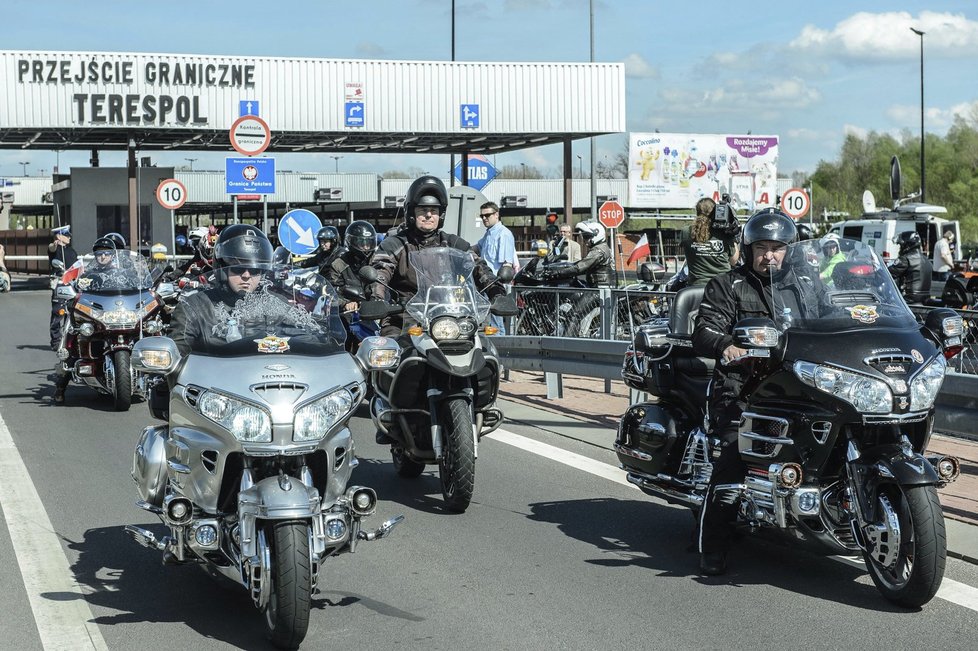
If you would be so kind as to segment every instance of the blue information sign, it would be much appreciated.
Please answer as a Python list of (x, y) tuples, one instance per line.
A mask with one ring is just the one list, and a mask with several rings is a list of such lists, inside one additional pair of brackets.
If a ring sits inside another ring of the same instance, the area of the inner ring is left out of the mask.
[[(491, 181), (496, 177), (498, 173), (495, 167), (485, 158), (479, 155), (471, 155), (468, 159), (468, 186), (480, 191)], [(454, 176), (461, 184), (462, 180), (462, 162), (459, 160), (454, 169)]]
[(226, 158), (226, 194), (275, 194), (275, 158), (263, 158), (243, 157), (241, 158)]
[(259, 102), (256, 100), (239, 100), (239, 116), (251, 115), (258, 116), (260, 115), (259, 108)]
[(480, 125), (480, 113), (479, 104), (460, 104), (460, 126), (463, 128), (478, 128)]
[(356, 101), (347, 101), (345, 104), (345, 127), (365, 127), (365, 111), (364, 102)]
[(286, 213), (279, 222), (278, 231), (278, 237), (281, 244), (294, 255), (307, 255), (316, 250), (318, 243), (315, 236), (322, 225), (318, 217), (307, 209), (295, 209)]

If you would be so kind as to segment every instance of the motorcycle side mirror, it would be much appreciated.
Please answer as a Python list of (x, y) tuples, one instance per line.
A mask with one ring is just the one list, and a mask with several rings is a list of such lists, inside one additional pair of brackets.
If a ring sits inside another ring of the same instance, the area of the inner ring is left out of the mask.
[(751, 350), (768, 352), (779, 345), (780, 333), (771, 319), (754, 317), (742, 319), (735, 324), (733, 334), (734, 342), (738, 347)]
[(352, 286), (346, 285), (340, 288), (340, 294), (345, 298), (360, 302), (366, 301), (366, 297), (360, 288)]
[(65, 266), (63, 261), (59, 259), (55, 259), (50, 262), (53, 268), (59, 271), (65, 271)]
[(77, 294), (72, 286), (68, 285), (58, 285), (55, 290), (55, 295), (56, 299), (63, 300), (70, 300), (75, 298)]
[(143, 338), (135, 343), (132, 350), (130, 361), (133, 369), (139, 371), (153, 374), (166, 375), (173, 371), (179, 364), (181, 356), (174, 341), (168, 337), (157, 336)]
[(515, 271), (512, 265), (508, 263), (504, 263), (500, 268), (496, 275), (498, 280), (503, 283), (510, 283), (515, 276)]

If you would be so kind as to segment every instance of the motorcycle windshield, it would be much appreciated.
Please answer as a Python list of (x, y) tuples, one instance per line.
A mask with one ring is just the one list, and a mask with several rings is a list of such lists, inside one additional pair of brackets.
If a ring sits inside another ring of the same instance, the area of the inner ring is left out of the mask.
[(404, 306), (408, 314), (424, 327), (433, 320), (443, 316), (473, 318), (479, 325), (487, 319), (490, 306), (489, 300), (476, 288), (473, 278), (475, 259), (470, 252), (448, 247), (434, 247), (410, 253), (410, 262), (416, 273), (418, 285), (417, 293)]
[(100, 294), (113, 294), (152, 289), (153, 279), (145, 259), (133, 251), (123, 250), (121, 251), (100, 251), (96, 254), (88, 254), (79, 258), (79, 274), (77, 280), (77, 287), (82, 292)]
[(872, 248), (859, 241), (841, 239), (832, 241), (811, 240), (794, 243), (788, 246), (779, 271), (775, 272), (770, 281), (774, 312), (782, 327), (819, 332), (837, 332), (868, 328), (919, 328), (917, 322), (894, 282), (888, 270)]
[(208, 335), (195, 341), (191, 352), (223, 357), (236, 357), (263, 354), (327, 355), (342, 351), (346, 335), (339, 313), (340, 302), (334, 289), (326, 279), (314, 272), (277, 267), (265, 275), (256, 291), (244, 295), (230, 307), (222, 302), (216, 303), (211, 331)]

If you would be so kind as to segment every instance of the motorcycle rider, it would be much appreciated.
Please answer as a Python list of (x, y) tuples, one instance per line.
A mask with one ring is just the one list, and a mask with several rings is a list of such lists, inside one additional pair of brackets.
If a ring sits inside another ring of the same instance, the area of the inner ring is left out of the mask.
[(319, 243), (317, 250), (312, 256), (294, 265), (299, 268), (305, 268), (318, 267), (322, 276), (327, 277), (327, 271), (332, 261), (340, 252), (338, 247), (339, 239), (339, 233), (336, 227), (331, 225), (327, 225), (320, 228), (316, 236)]
[(187, 276), (192, 282), (200, 282), (200, 278), (207, 275), (213, 268), (213, 259), (214, 243), (217, 238), (217, 229), (213, 226), (197, 226), (189, 232), (189, 237), (193, 250), (193, 257), (179, 266), (167, 276), (173, 281)]
[[(195, 347), (213, 337), (221, 337), (216, 331), (225, 321), (238, 300), (248, 294), (256, 291), (272, 267), (272, 246), (266, 235), (255, 226), (244, 224), (233, 224), (222, 230), (214, 247), (215, 286), (192, 295), (180, 302), (171, 317), (171, 336), (181, 353), (186, 355)], [(229, 331), (221, 340), (225, 341), (233, 334)]]
[[(348, 225), (344, 234), (344, 247), (339, 250), (326, 269), (325, 277), (340, 294), (343, 287), (351, 287), (363, 290), (363, 282), (357, 274), (362, 267), (369, 265), (377, 247), (377, 233), (373, 225), (363, 220), (357, 220)], [(347, 339), (348, 350), (353, 346), (353, 338), (349, 331), (348, 313), (355, 311), (360, 307), (357, 301), (350, 300), (343, 306), (344, 322), (348, 332)]]
[(846, 260), (845, 254), (840, 251), (839, 243), (840, 239), (838, 235), (834, 233), (829, 233), (820, 240), (820, 246), (823, 256), (820, 265), (819, 276), (823, 282), (827, 283), (831, 281), (833, 271), (838, 264)]
[[(495, 277), (487, 263), (471, 250), (471, 245), (459, 236), (442, 231), (448, 200), (447, 191), (441, 180), (434, 176), (426, 175), (415, 180), (407, 190), (404, 207), (407, 222), (406, 226), (388, 235), (376, 250), (371, 263), (378, 275), (378, 282), (374, 283), (371, 291), (373, 298), (388, 301), (388, 286), (395, 291), (403, 301), (411, 297), (417, 292), (417, 279), (415, 271), (409, 261), (411, 252), (434, 247), (449, 247), (473, 253), (476, 263), (473, 278), (477, 286), (495, 305), (513, 301), (500, 283), (494, 283)], [(405, 323), (404, 315), (391, 315), (383, 319), (381, 335), (398, 337), (410, 323)]]
[(889, 272), (900, 287), (905, 299), (908, 304), (920, 304), (930, 296), (932, 273), (932, 265), (928, 256), (924, 255), (921, 249), (921, 239), (917, 231), (903, 231), (895, 238), (899, 248), (899, 255), (897, 259), (889, 268)]
[(540, 275), (546, 281), (577, 277), (582, 275), (586, 276), (586, 282), (589, 287), (612, 287), (614, 283), (614, 276), (612, 252), (606, 241), (605, 229), (600, 223), (587, 221), (578, 223), (575, 229), (575, 233), (580, 235), (588, 245), (589, 249), (587, 255), (571, 265), (562, 268), (545, 267)]
[[(709, 490), (703, 504), (699, 526), (700, 570), (707, 575), (721, 575), (726, 569), (726, 556), (730, 543), (732, 524), (736, 517), (736, 508), (733, 502), (714, 495), (717, 484), (740, 483), (746, 471), (737, 444), (741, 407), (737, 400), (744, 380), (740, 367), (723, 365), (745, 356), (747, 351), (735, 345), (732, 333), (737, 320), (748, 317), (766, 317), (778, 322), (789, 308), (794, 315), (816, 314), (822, 310), (824, 290), (821, 284), (784, 263), (787, 247), (796, 237), (796, 228), (792, 219), (777, 211), (766, 210), (753, 215), (744, 226), (743, 241), (748, 262), (714, 278), (707, 284), (693, 330), (692, 343), (697, 355), (717, 359), (709, 399), (709, 424), (711, 436), (722, 439), (721, 453), (713, 468)], [(779, 305), (772, 305), (776, 294)]]
[[(53, 343), (53, 347), (57, 350), (61, 361), (57, 368), (55, 380), (55, 392), (53, 398), (54, 404), (63, 404), (65, 400), (65, 391), (71, 379), (71, 373), (69, 369), (73, 368), (75, 359), (70, 355), (70, 351), (77, 351), (73, 343), (74, 334), (66, 335), (64, 347), (60, 349), (62, 330), (65, 324), (71, 318), (66, 314), (57, 314), (57, 341)], [(95, 240), (92, 250), (95, 259), (84, 272), (92, 278), (97, 274), (108, 272), (118, 267), (116, 243), (106, 235)], [(63, 277), (66, 283), (74, 280), (83, 270), (82, 263), (79, 259)], [(52, 338), (54, 335), (54, 326), (52, 326)]]

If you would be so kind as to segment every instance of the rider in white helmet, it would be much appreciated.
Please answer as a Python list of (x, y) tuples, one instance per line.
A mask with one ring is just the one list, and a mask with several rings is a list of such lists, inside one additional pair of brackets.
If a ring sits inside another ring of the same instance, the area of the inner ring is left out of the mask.
[(543, 277), (548, 280), (554, 280), (585, 275), (587, 286), (596, 287), (604, 286), (609, 287), (614, 286), (614, 277), (612, 252), (606, 241), (605, 228), (597, 222), (587, 221), (576, 224), (575, 231), (587, 244), (589, 249), (587, 255), (573, 264), (562, 268), (549, 267), (544, 270)]

